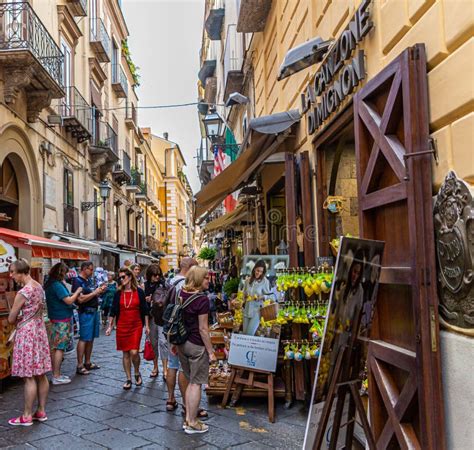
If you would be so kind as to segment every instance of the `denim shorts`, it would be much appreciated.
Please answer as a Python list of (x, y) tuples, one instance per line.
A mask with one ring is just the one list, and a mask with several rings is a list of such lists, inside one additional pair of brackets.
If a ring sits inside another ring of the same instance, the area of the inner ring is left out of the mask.
[(180, 370), (180, 362), (178, 354), (173, 355), (171, 351), (169, 351), (168, 356), (168, 367), (169, 369)]
[(79, 340), (86, 342), (90, 342), (99, 337), (100, 327), (100, 321), (98, 311), (93, 312), (87, 312), (79, 313), (79, 323), (80, 327), (79, 332)]

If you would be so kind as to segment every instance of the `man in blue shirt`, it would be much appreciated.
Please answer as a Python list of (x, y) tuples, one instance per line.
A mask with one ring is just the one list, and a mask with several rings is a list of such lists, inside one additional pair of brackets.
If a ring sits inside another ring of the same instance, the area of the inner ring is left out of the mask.
[(79, 314), (79, 323), (80, 327), (79, 334), (79, 341), (77, 347), (77, 368), (76, 373), (80, 375), (88, 375), (90, 370), (95, 370), (101, 368), (91, 362), (91, 357), (94, 339), (99, 336), (100, 322), (98, 310), (99, 302), (99, 296), (103, 294), (107, 288), (106, 283), (94, 289), (93, 279), (94, 267), (92, 261), (88, 261), (81, 264), (79, 276), (74, 279), (72, 285), (72, 291), (75, 292), (78, 287), (82, 287), (82, 292), (78, 300), (79, 306), (78, 310)]

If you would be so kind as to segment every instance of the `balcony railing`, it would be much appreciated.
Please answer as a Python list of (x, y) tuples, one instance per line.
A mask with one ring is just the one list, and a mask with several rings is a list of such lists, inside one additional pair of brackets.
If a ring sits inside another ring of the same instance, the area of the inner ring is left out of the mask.
[(97, 55), (98, 60), (101, 62), (110, 62), (111, 58), (111, 40), (103, 22), (100, 18), (91, 18), (90, 25), (90, 43)]
[(243, 34), (237, 32), (237, 28), (235, 24), (228, 27), (225, 45), (224, 60), (224, 82), (225, 86), (224, 99), (226, 100), (231, 93), (241, 91), (243, 84), (244, 76), (242, 71), (244, 58), (244, 38)]
[[(26, 2), (17, 2), (13, 3), (0, 3), (0, 56), (6, 58), (5, 54), (11, 55), (15, 52), (30, 52), (60, 89), (64, 88), (62, 83), (63, 77), (62, 71), (64, 57), (60, 49), (54, 40), (38, 17), (30, 4)], [(13, 61), (14, 58), (8, 58)]]
[(127, 102), (126, 107), (125, 122), (126, 126), (132, 129), (138, 124), (137, 117), (137, 110), (134, 104), (130, 102)]
[(122, 67), (118, 64), (114, 64), (112, 68), (112, 87), (118, 98), (126, 98), (128, 95), (128, 81), (125, 73)]
[(147, 187), (143, 181), (142, 181), (140, 185), (139, 186), (138, 185), (139, 189), (135, 194), (135, 199), (141, 201), (146, 201), (148, 198), (148, 192)]
[(105, 122), (99, 122), (99, 126), (94, 126), (92, 132), (91, 145), (94, 147), (106, 149), (111, 150), (115, 154), (118, 160), (118, 141), (117, 134), (109, 124)]
[(129, 183), (131, 180), (131, 161), (129, 156), (126, 152), (122, 150), (121, 153), (121, 157), (120, 162), (115, 165), (113, 173), (113, 177), (115, 182), (122, 184)]
[(92, 131), (92, 109), (88, 103), (74, 86), (70, 86), (66, 88), (66, 96), (60, 100), (59, 113), (62, 117), (64, 126), (66, 127), (66, 130), (72, 133), (73, 137), (77, 138), (78, 142), (82, 142), (90, 138)]
[(68, 233), (77, 234), (79, 233), (79, 212), (78, 208), (76, 208), (70, 205), (64, 204), (64, 231)]
[(67, 0), (67, 4), (68, 4), (73, 16), (78, 17), (82, 17), (87, 16), (87, 0)]

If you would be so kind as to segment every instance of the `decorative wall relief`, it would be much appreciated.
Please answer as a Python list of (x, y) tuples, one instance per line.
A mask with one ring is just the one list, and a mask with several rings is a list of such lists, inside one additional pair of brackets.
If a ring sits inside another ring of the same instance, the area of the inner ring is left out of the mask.
[(434, 215), (438, 269), (438, 278), (440, 298), (440, 322), (448, 329), (474, 337), (474, 201), (468, 185), (462, 180), (458, 179), (454, 171), (450, 171), (446, 177), (434, 202)]

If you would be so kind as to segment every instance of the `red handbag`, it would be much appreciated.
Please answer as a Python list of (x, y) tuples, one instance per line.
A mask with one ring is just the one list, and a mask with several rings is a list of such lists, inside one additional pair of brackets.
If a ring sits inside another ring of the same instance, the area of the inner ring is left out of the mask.
[(149, 339), (147, 338), (145, 342), (144, 351), (143, 356), (146, 361), (153, 361), (155, 358), (155, 353), (153, 349), (152, 345)]

